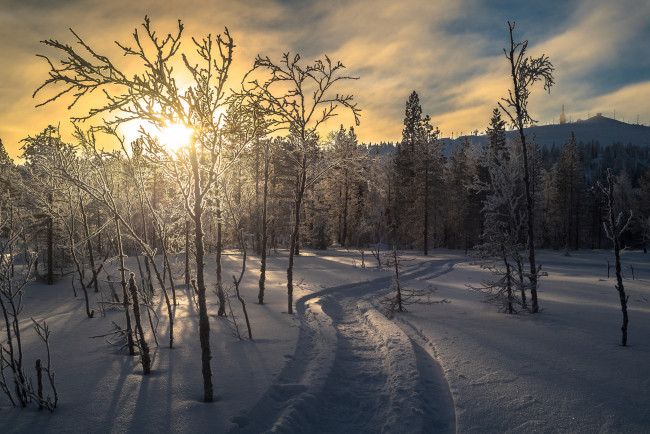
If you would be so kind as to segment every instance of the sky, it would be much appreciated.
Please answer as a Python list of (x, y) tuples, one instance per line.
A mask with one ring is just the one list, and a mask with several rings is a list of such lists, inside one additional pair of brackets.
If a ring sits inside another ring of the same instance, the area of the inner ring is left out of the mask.
[[(227, 0), (165, 2), (154, 0), (0, 0), (0, 137), (12, 159), (20, 154), (20, 139), (40, 133), (48, 124), (60, 124), (64, 139), (69, 140), (69, 117), (81, 112), (66, 110), (70, 100), (58, 101), (36, 109), (44, 97), (31, 95), (47, 78), (48, 66), (37, 54), (56, 54), (39, 42), (49, 38), (73, 44), (70, 27), (100, 53), (122, 60), (114, 41), (130, 44), (133, 30), (141, 25), (146, 14), (160, 34), (174, 33), (179, 18), (185, 25), (183, 49), (191, 50), (191, 36), (199, 38), (220, 33), (227, 27), (236, 44), (229, 87), (236, 88), (258, 54), (278, 60), (284, 52), (299, 53), (306, 62), (325, 56), (343, 62), (349, 75), (360, 77), (340, 90), (353, 94), (362, 111), (357, 134), (362, 142), (400, 141), (406, 100), (412, 91), (418, 92), (423, 110), (446, 138), (486, 130), (493, 109), (508, 90), (509, 68), (502, 49), (509, 43), (507, 20), (516, 22), (515, 39), (529, 41), (528, 55), (537, 57), (545, 53), (554, 65), (556, 84), (548, 95), (541, 86), (534, 87), (529, 106), (530, 114), (542, 125), (558, 122), (563, 104), (568, 120), (584, 119), (598, 112), (628, 122), (650, 124), (650, 4), (647, 0), (554, 0), (538, 1), (494, 0), (401, 0), (320, 0)], [(352, 117), (342, 113), (329, 128), (353, 125)]]

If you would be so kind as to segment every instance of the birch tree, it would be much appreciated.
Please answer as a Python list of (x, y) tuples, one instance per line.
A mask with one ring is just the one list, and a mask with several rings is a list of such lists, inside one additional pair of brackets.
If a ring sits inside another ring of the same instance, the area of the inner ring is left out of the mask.
[(615, 183), (614, 176), (611, 169), (607, 169), (607, 187), (599, 183), (601, 189), (606, 197), (608, 210), (607, 213), (607, 219), (604, 223), (606, 235), (612, 242), (615, 256), (615, 270), (617, 282), (616, 287), (619, 297), (623, 319), (621, 330), (622, 334), (621, 339), (621, 346), (627, 346), (627, 332), (629, 320), (627, 305), (629, 298), (626, 294), (623, 282), (622, 269), (620, 257), (621, 247), (621, 236), (627, 229), (632, 219), (632, 212), (628, 213), (627, 219), (624, 219), (624, 211), (620, 209), (615, 192)]
[(538, 275), (539, 271), (536, 264), (535, 249), (535, 214), (533, 192), (529, 162), (529, 152), (527, 140), (524, 130), (525, 126), (532, 124), (536, 121), (528, 113), (528, 101), (532, 86), (538, 81), (543, 81), (544, 89), (550, 92), (550, 89), (554, 83), (553, 71), (554, 67), (546, 55), (527, 58), (528, 41), (516, 42), (514, 38), (515, 23), (508, 22), (510, 37), (510, 45), (508, 49), (504, 49), (504, 54), (509, 63), (512, 82), (512, 88), (508, 90), (508, 96), (499, 103), (500, 108), (507, 114), (512, 124), (518, 131), (522, 151), (523, 163), (523, 180), (525, 191), (527, 213), (528, 249), (530, 270), (528, 276), (530, 284), (532, 310), (533, 314), (539, 312), (537, 293)]
[[(136, 74), (128, 73), (114, 60), (99, 53), (71, 29), (77, 48), (53, 39), (42, 42), (55, 51), (57, 57), (42, 55), (50, 67), (49, 76), (33, 95), (40, 95), (47, 89), (53, 89), (54, 94), (38, 105), (44, 105), (68, 96), (72, 98), (69, 108), (74, 108), (78, 102), (96, 91), (103, 94), (103, 102), (94, 102), (87, 113), (71, 117), (76, 122), (102, 117), (111, 127), (137, 120), (160, 130), (172, 124), (183, 125), (192, 131), (189, 143), (178, 152), (157, 145), (154, 141), (148, 140), (150, 154), (158, 156), (178, 184), (187, 213), (194, 225), (194, 235), (199, 313), (199, 337), (201, 349), (204, 401), (211, 402), (214, 398), (212, 379), (209, 318), (207, 310), (204, 271), (204, 222), (205, 202), (223, 170), (223, 126), (226, 83), (232, 61), (234, 42), (226, 28), (223, 34), (196, 39), (192, 38), (194, 53), (180, 51), (184, 27), (179, 19), (177, 31), (162, 37), (153, 29), (149, 18), (145, 17), (141, 29), (134, 30), (130, 44), (115, 43), (124, 56), (138, 64)], [(190, 77), (190, 85), (182, 88), (177, 78), (179, 68)]]
[(308, 181), (309, 158), (313, 153), (318, 140), (318, 128), (325, 122), (338, 114), (341, 108), (353, 114), (356, 126), (359, 124), (360, 111), (352, 95), (334, 93), (341, 81), (357, 79), (343, 74), (345, 66), (339, 61), (334, 63), (328, 56), (306, 65), (302, 64), (300, 56), (296, 54), (285, 53), (279, 62), (274, 61), (267, 57), (258, 56), (252, 69), (242, 81), (242, 90), (238, 97), (249, 103), (255, 110), (259, 110), (267, 120), (269, 131), (287, 130), (294, 149), (288, 157), (292, 158), (296, 169), (295, 176), (293, 220), (289, 251), (289, 261), (287, 272), (288, 313), (293, 313), (293, 275), (294, 257), (298, 249), (298, 238), (300, 226), (300, 212)]

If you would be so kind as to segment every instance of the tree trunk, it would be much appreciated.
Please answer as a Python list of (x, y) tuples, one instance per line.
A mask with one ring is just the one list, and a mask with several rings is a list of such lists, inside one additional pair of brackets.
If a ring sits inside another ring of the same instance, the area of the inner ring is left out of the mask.
[(289, 263), (287, 270), (288, 307), (288, 313), (293, 314), (293, 276), (294, 254), (297, 254), (297, 250), (298, 236), (300, 224), (300, 208), (306, 184), (306, 156), (303, 157), (302, 169), (296, 184), (296, 194), (294, 204), (294, 228), (290, 238)]
[(199, 309), (199, 334), (202, 357), (202, 369), (204, 389), (204, 402), (213, 402), (214, 398), (213, 391), (211, 363), (210, 331), (209, 318), (207, 310), (206, 295), (206, 288), (204, 278), (204, 252), (202, 220), (202, 195), (200, 181), (200, 173), (195, 140), (190, 145), (190, 160), (192, 168), (194, 181), (194, 200), (193, 213), (192, 217), (194, 221), (195, 227), (196, 269), (197, 294)]
[(175, 285), (173, 279), (172, 271), (168, 256), (167, 250), (167, 246), (168, 242), (165, 236), (165, 239), (161, 240), (163, 255), (164, 262), (163, 267), (163, 279), (164, 281), (165, 268), (168, 272), (170, 285), (172, 291), (172, 295), (173, 305), (176, 306), (177, 304)]
[(151, 361), (149, 351), (149, 347), (146, 341), (143, 329), (141, 323), (141, 318), (139, 304), (137, 287), (135, 281), (135, 275), (131, 272), (129, 282), (129, 289), (131, 294), (134, 317), (141, 356), (141, 361), (143, 368), (143, 375), (147, 375), (150, 373), (151, 367), (150, 369)]
[[(48, 216), (47, 221), (47, 284), (51, 286), (54, 282), (54, 269), (53, 260), (54, 256), (53, 227), (54, 225), (52, 216)], [(49, 202), (52, 203), (52, 196), (53, 195), (49, 194), (48, 199)]]
[(266, 262), (267, 246), (268, 232), (267, 209), (268, 188), (269, 168), (269, 157), (265, 155), (264, 172), (263, 202), (262, 209), (262, 229), (261, 252), (261, 259), (258, 300), (259, 304), (264, 304), (264, 297), (266, 273)]
[(116, 238), (119, 260), (120, 268), (121, 284), (123, 291), (123, 304), (125, 312), (127, 331), (127, 343), (130, 356), (135, 354), (132, 327), (129, 309), (129, 297), (127, 289), (126, 272), (121, 234), (119, 217), (116, 212), (114, 218), (114, 222), (116, 230)]
[(190, 281), (190, 227), (190, 223), (188, 219), (185, 222), (185, 279), (185, 283), (189, 289)]
[(349, 205), (348, 204), (350, 199), (349, 190), (349, 182), (347, 169), (343, 172), (345, 173), (344, 178), (345, 183), (344, 186), (344, 200), (342, 236), (342, 246), (347, 247), (349, 242), (348, 235), (348, 209)]
[(614, 209), (614, 182), (611, 170), (610, 168), (607, 173), (608, 185), (609, 224), (611, 233), (611, 238), (614, 244), (615, 262), (615, 270), (617, 281), (616, 288), (618, 292), (623, 316), (623, 323), (621, 328), (622, 334), (621, 346), (626, 346), (627, 342), (627, 331), (629, 319), (628, 317), (627, 306), (628, 297), (625, 292), (622, 275), (620, 257), (620, 237), (621, 233), (625, 228), (625, 226), (619, 230), (615, 216)]
[(217, 241), (215, 261), (216, 261), (217, 291), (217, 295), (219, 302), (218, 316), (226, 316), (226, 302), (222, 279), (222, 251), (223, 247), (222, 240), (222, 226), (221, 203), (218, 198), (216, 202), (217, 210), (216, 208), (217, 222)]
[(399, 260), (396, 246), (393, 249), (393, 256), (395, 272), (395, 281), (397, 296), (396, 294), (398, 309), (399, 313), (404, 311), (402, 298), (401, 289), (399, 278)]
[[(529, 255), (529, 262), (530, 272), (529, 277), (532, 309), (531, 313), (539, 313), (537, 293), (537, 270), (535, 258), (535, 245), (534, 200), (531, 191), (531, 185), (527, 145), (522, 118), (522, 110), (519, 98), (515, 98), (515, 107), (517, 115), (517, 123), (522, 148), (525, 194), (526, 200), (527, 222), (527, 240)], [(519, 85), (516, 79), (515, 64), (511, 61), (515, 95), (519, 95)], [(514, 53), (514, 48), (511, 48), (511, 59), (513, 59)]]
[(88, 251), (89, 259), (92, 275), (92, 279), (91, 283), (93, 284), (95, 289), (95, 293), (99, 293), (98, 275), (97, 270), (95, 266), (95, 260), (93, 251), (93, 247), (91, 238), (90, 229), (88, 223), (87, 215), (82, 200), (80, 200), (80, 210), (82, 217), (82, 222), (84, 231), (84, 235), (86, 238), (86, 243)]
[[(76, 250), (76, 244), (74, 240), (75, 229), (74, 226), (74, 217), (73, 215), (68, 229), (69, 233), (70, 250), (72, 259), (74, 263), (84, 295), (85, 305), (86, 311), (88, 318), (93, 318), (94, 314), (94, 310), (91, 312), (87, 288), (84, 279), (85, 271), (83, 268), (77, 257)], [(85, 224), (85, 214), (83, 211), (83, 202), (80, 198), (79, 202), (83, 217), (82, 220)], [(73, 206), (72, 199), (70, 199), (69, 206), (72, 211)], [(76, 291), (74, 288), (74, 275), (72, 281), (73, 288), (76, 298)], [(93, 276), (95, 272), (93, 268)], [(89, 241), (88, 236), (86, 241)]]
[(513, 314), (513, 302), (512, 279), (512, 275), (511, 266), (507, 256), (504, 249), (503, 255), (503, 259), (506, 266), (506, 279), (507, 301), (507, 310), (509, 314)]
[(429, 237), (428, 230), (429, 222), (428, 224), (429, 217), (428, 208), (429, 192), (428, 169), (428, 163), (425, 163), (425, 190), (424, 203), (423, 240), (423, 245), (424, 255), (427, 256), (428, 254), (428, 239)]

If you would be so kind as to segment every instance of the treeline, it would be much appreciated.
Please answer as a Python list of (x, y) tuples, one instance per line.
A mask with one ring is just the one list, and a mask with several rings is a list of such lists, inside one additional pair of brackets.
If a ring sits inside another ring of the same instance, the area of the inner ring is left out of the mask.
[[(491, 137), (486, 149), (474, 148), (466, 141), (446, 154), (429, 119), (422, 116), (415, 92), (408, 101), (403, 141), (378, 145), (359, 143), (353, 128), (341, 129), (314, 143), (307, 159), (307, 184), (297, 245), (323, 249), (335, 244), (350, 248), (382, 245), (426, 251), (439, 247), (470, 250), (480, 243), (485, 223), (485, 194), (475, 187), (484, 175), (487, 150), (504, 145), (517, 154), (516, 144), (496, 143)], [(606, 215), (605, 199), (597, 184), (606, 182), (606, 169), (612, 167), (616, 176), (616, 188), (622, 208), (633, 211), (633, 223), (622, 240), (630, 248), (646, 248), (650, 213), (650, 159), (646, 148), (632, 145), (583, 143), (570, 136), (562, 147), (533, 147), (538, 247), (560, 249), (598, 249), (611, 247), (602, 228)], [(239, 248), (238, 234), (241, 230), (246, 245), (261, 255), (263, 227), (266, 223), (266, 252), (288, 248), (294, 214), (294, 188), (301, 171), (292, 157), (292, 141), (287, 138), (260, 138), (247, 145), (223, 181), (232, 185), (216, 190), (205, 218), (205, 244), (207, 253), (215, 253), (218, 248)], [(19, 214), (26, 227), (25, 243), (39, 255), (45, 280), (71, 260), (66, 218), (76, 217), (83, 205), (89, 232), (93, 235), (94, 249), (99, 256), (109, 254), (115, 240), (99, 202), (74, 195), (44, 165), (62, 163), (60, 155), (77, 147), (62, 142), (54, 126), (44, 132), (25, 139), (22, 156), (26, 164), (14, 165), (2, 147), (2, 208)], [(108, 153), (101, 157), (110, 162), (111, 182), (115, 184), (116, 202), (139, 237), (160, 251), (192, 255), (191, 226), (182, 209), (182, 197), (165, 171), (143, 155), (127, 157), (124, 153)], [(505, 124), (496, 111), (487, 132), (504, 130)], [(226, 199), (238, 210), (237, 224), (229, 220), (231, 213), (223, 207)], [(79, 167), (92, 167), (91, 155), (81, 153)], [(124, 243), (128, 253), (137, 253), (140, 247), (132, 240)], [(82, 226), (73, 224), (75, 240), (85, 239)], [(140, 180), (134, 177), (132, 164), (137, 164)], [(151, 209), (138, 202), (148, 196)], [(266, 201), (266, 219), (263, 214), (262, 202)], [(228, 198), (219, 196), (228, 190)], [(69, 208), (63, 214), (63, 203)]]

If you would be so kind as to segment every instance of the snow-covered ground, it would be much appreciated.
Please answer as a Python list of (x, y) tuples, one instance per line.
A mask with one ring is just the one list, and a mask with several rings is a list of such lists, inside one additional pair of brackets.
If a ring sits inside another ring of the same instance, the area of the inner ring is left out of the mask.
[[(237, 339), (227, 321), (211, 315), (212, 364), (216, 403), (203, 403), (197, 318), (192, 301), (184, 289), (179, 290), (174, 349), (167, 348), (166, 308), (159, 308), (158, 347), (153, 346), (153, 371), (144, 378), (138, 357), (130, 357), (99, 338), (88, 338), (111, 331), (111, 321), (123, 324), (123, 314), (115, 310), (88, 320), (82, 297), (74, 298), (69, 282), (62, 281), (51, 287), (36, 282), (27, 287), (23, 311), (25, 366), (30, 368), (43, 349), (31, 330), (29, 317), (48, 320), (52, 333), (53, 362), (59, 394), (59, 407), (53, 412), (11, 407), (5, 396), (0, 394), (0, 432), (265, 432), (461, 432), (650, 432), (650, 254), (625, 251), (623, 258), (630, 317), (628, 347), (620, 347), (621, 313), (613, 275), (607, 279), (607, 259), (613, 262), (611, 251), (577, 251), (567, 258), (562, 252), (542, 251), (538, 257), (548, 275), (542, 281), (539, 294), (541, 314), (502, 314), (465, 284), (478, 284), (487, 273), (460, 252), (437, 251), (427, 257), (411, 254), (415, 259), (402, 274), (401, 284), (411, 288), (438, 287), (433, 299), (446, 299), (450, 303), (409, 306), (409, 311), (388, 319), (381, 314), (377, 298), (388, 293), (392, 277), (390, 271), (371, 268), (375, 263), (367, 252), (363, 269), (359, 252), (332, 249), (324, 252), (305, 251), (296, 261), (296, 314), (286, 314), (286, 252), (270, 256), (265, 306), (256, 305), (259, 258), (251, 257), (242, 289), (251, 318), (254, 341)], [(236, 273), (239, 256), (233, 254), (224, 256), (225, 277)], [(246, 328), (236, 299), (231, 299), (243, 335)], [(211, 293), (209, 308), (216, 314), (216, 296)], [(630, 279), (633, 265), (636, 280)]]

